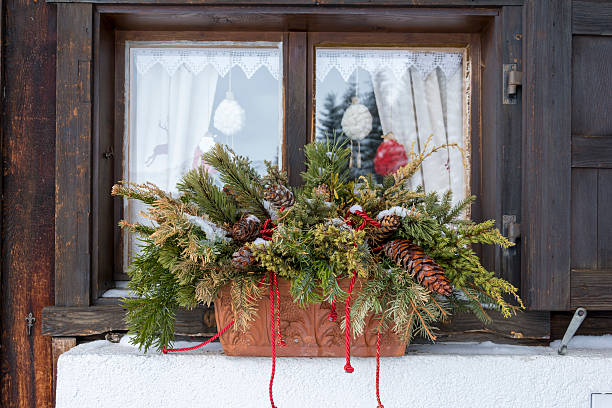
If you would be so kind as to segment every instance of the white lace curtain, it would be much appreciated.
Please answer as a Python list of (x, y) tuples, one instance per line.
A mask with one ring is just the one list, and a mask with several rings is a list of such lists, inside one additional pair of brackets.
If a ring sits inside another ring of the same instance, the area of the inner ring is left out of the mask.
[(138, 74), (146, 74), (148, 70), (157, 65), (163, 67), (169, 75), (173, 75), (179, 67), (183, 67), (195, 75), (208, 67), (213, 68), (222, 78), (234, 67), (240, 67), (248, 78), (252, 77), (255, 72), (264, 66), (275, 79), (279, 80), (281, 73), (281, 65), (279, 49), (275, 47), (208, 47), (192, 48), (178, 47), (176, 48), (132, 48), (131, 52)]
[[(463, 83), (462, 54), (457, 52), (427, 52), (404, 50), (318, 49), (316, 54), (317, 78), (322, 82), (332, 69), (336, 69), (346, 82), (357, 68), (368, 72), (371, 77), (383, 134), (392, 133), (408, 152), (413, 144), (416, 153), (423, 149), (428, 137), (433, 135), (429, 146), (456, 143), (463, 148), (467, 148), (464, 137), (464, 123), (465, 95)], [(422, 169), (411, 180), (414, 188), (421, 183), (427, 192), (452, 190), (454, 203), (465, 198), (469, 181), (469, 169), (465, 169), (461, 152), (457, 149), (449, 148), (437, 152), (423, 163)]]
[[(278, 48), (218, 48), (153, 47), (130, 49), (130, 74), (128, 104), (128, 134), (125, 141), (124, 179), (137, 183), (152, 182), (164, 190), (176, 193), (176, 184), (187, 171), (197, 165), (202, 152), (211, 147), (212, 118), (218, 79), (228, 74), (232, 68), (239, 67), (249, 79), (261, 68), (267, 69), (274, 78), (280, 78), (280, 52)], [(139, 213), (146, 207), (132, 200), (125, 200), (125, 216), (132, 222), (147, 222)], [(125, 265), (129, 264), (130, 257), (137, 252), (138, 241), (129, 234), (125, 234), (124, 257)]]

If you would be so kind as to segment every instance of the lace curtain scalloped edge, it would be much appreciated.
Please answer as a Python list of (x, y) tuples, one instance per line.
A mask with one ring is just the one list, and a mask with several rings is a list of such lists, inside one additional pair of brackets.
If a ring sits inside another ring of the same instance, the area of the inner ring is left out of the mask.
[(162, 66), (171, 77), (182, 65), (195, 76), (209, 66), (216, 70), (222, 78), (234, 67), (240, 67), (249, 80), (260, 68), (265, 67), (276, 80), (280, 80), (281, 72), (281, 59), (280, 50), (275, 48), (214, 48), (133, 48), (131, 52), (138, 73), (144, 75), (154, 66), (158, 64)]
[(372, 76), (378, 72), (389, 69), (397, 78), (401, 78), (412, 67), (425, 79), (434, 69), (439, 68), (448, 77), (452, 76), (462, 65), (463, 56), (461, 52), (427, 51), (393, 50), (356, 50), (338, 48), (334, 49), (316, 49), (316, 78), (322, 82), (332, 69), (336, 69), (346, 82), (358, 67), (370, 73)]

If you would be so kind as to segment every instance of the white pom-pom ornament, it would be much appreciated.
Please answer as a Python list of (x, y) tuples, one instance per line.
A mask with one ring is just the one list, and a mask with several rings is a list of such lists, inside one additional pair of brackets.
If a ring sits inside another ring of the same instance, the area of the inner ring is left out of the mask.
[(341, 120), (341, 124), (344, 134), (351, 139), (351, 156), (350, 165), (352, 168), (352, 142), (357, 140), (358, 146), (357, 167), (361, 169), (361, 164), (360, 141), (369, 135), (372, 129), (373, 118), (368, 108), (364, 105), (360, 103), (358, 97), (354, 97), (350, 106), (346, 110)]
[(232, 148), (233, 146), (233, 136), (244, 128), (245, 120), (245, 112), (235, 99), (231, 91), (228, 91), (226, 95), (225, 99), (221, 101), (215, 112), (213, 124), (215, 128), (227, 135), (232, 137)]

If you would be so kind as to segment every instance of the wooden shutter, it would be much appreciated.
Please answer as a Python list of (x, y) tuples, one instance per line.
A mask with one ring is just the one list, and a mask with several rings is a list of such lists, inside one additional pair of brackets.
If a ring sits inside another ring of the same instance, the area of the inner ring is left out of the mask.
[(570, 308), (583, 306), (589, 309), (612, 309), (612, 4), (608, 2), (592, 1), (573, 1), (572, 28), (571, 163), (571, 243)]
[(610, 97), (612, 90), (612, 4), (603, 1), (536, 0), (528, 2), (526, 10), (527, 32), (524, 91), (525, 99), (523, 145), (523, 294), (532, 310), (567, 310), (581, 306), (591, 309), (612, 309), (612, 105)]

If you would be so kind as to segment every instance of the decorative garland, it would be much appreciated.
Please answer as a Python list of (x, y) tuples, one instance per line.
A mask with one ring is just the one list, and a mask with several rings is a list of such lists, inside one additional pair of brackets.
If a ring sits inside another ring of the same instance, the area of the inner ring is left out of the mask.
[[(307, 169), (303, 174), (304, 186), (297, 194), (287, 187), (287, 176), (269, 163), (266, 177), (259, 176), (251, 167), (248, 159), (235, 155), (229, 148), (217, 145), (203, 156), (203, 161), (217, 170), (224, 185), (221, 190), (203, 166), (188, 172), (178, 186), (181, 196), (176, 198), (150, 184), (138, 185), (122, 182), (113, 187), (113, 194), (139, 200), (150, 205), (147, 215), (154, 222), (154, 226), (121, 222), (122, 227), (141, 236), (145, 245), (132, 264), (129, 287), (139, 297), (125, 300), (128, 324), (135, 343), (146, 350), (153, 346), (166, 353), (194, 350), (204, 346), (231, 329), (246, 331), (254, 317), (256, 301), (263, 296), (262, 285), (268, 280), (272, 366), (269, 389), (271, 407), (275, 408), (272, 391), (276, 368), (276, 346), (286, 346), (281, 333), (279, 278), (290, 280), (293, 301), (303, 306), (328, 300), (331, 305), (329, 321), (337, 321), (336, 302), (345, 300), (344, 338), (346, 353), (345, 373), (355, 372), (351, 362), (351, 335), (358, 336), (365, 331), (366, 317), (374, 314), (378, 321), (376, 332), (376, 396), (378, 407), (382, 408), (379, 386), (381, 336), (388, 327), (408, 342), (417, 334), (435, 341), (435, 323), (448, 317), (452, 310), (469, 310), (484, 321), (489, 319), (486, 308), (495, 308), (507, 318), (523, 307), (515, 287), (483, 268), (470, 244), (495, 244), (505, 248), (511, 245), (494, 227), (494, 221), (474, 223), (462, 217), (474, 197), (453, 205), (451, 193), (443, 195), (410, 190), (408, 181), (428, 156), (447, 146), (423, 147), (421, 153), (409, 152), (407, 164), (383, 178), (381, 185), (366, 177), (355, 181), (348, 180), (350, 149), (328, 141), (306, 145)], [(221, 288), (230, 284), (234, 318), (213, 337), (195, 347), (172, 349), (175, 313), (179, 306), (188, 307), (213, 302)], [(346, 294), (338, 285), (339, 279), (351, 278)], [(353, 300), (357, 278), (363, 285)], [(505, 295), (514, 297), (516, 305), (507, 302)]]

